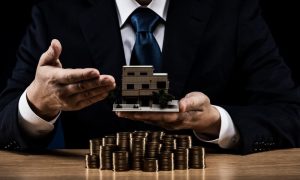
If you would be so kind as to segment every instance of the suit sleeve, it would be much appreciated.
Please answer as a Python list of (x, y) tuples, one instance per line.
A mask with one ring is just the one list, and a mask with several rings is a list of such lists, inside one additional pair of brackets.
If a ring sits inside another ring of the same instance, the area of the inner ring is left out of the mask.
[(32, 11), (32, 24), (28, 28), (17, 53), (17, 61), (11, 77), (8, 81), (7, 86), (1, 94), (0, 101), (0, 147), (7, 149), (23, 149), (45, 147), (49, 143), (53, 133), (43, 137), (35, 138), (28, 136), (22, 129), (19, 125), (18, 118), (18, 103), (21, 95), (34, 79), (36, 67), (37, 67), (38, 61), (42, 53), (46, 50), (48, 45), (50, 41), (47, 37), (46, 25), (43, 21), (43, 15), (38, 7), (34, 7)]
[(242, 74), (245, 80), (244, 86), (247, 99), (246, 105), (229, 106), (223, 106), (229, 113), (240, 134), (240, 145), (237, 150), (241, 153), (245, 154), (279, 148), (291, 148), (300, 146), (300, 138), (299, 134), (300, 128), (300, 106), (299, 87), (293, 82), (289, 68), (285, 64), (279, 54), (273, 39), (260, 13), (259, 5), (257, 1), (249, 0), (241, 1), (238, 30), (237, 54)]

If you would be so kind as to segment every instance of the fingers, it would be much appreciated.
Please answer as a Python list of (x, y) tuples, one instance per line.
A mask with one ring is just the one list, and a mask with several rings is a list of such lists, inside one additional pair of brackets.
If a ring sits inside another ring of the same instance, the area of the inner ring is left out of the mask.
[(39, 66), (50, 65), (60, 65), (59, 59), (58, 61), (60, 55), (62, 51), (62, 47), (59, 41), (55, 39), (53, 40), (52, 40), (51, 44), (46, 52), (43, 53), (41, 57), (39, 62)]
[(98, 70), (96, 69), (90, 68), (86, 68), (84, 69), (61, 69), (54, 75), (53, 80), (61, 84), (70, 84), (79, 82), (92, 79), (100, 78), (100, 74)]
[(62, 110), (78, 110), (104, 99), (108, 96), (109, 91), (110, 91), (116, 87), (115, 80), (112, 76), (106, 75), (100, 75), (100, 72), (96, 69), (92, 68), (76, 69), (63, 69), (59, 59), (59, 57), (62, 51), (62, 46), (58, 40), (54, 39), (46, 52), (43, 53), (38, 64), (37, 71), (34, 82), (32, 86), (36, 87), (33, 93), (29, 93), (31, 100), (36, 99), (32, 101), (42, 112)]
[(101, 83), (99, 78), (95, 78), (95, 79), (88, 80), (79, 82), (74, 84), (66, 85), (65, 88), (65, 94), (69, 94), (70, 95), (82, 92), (99, 87), (101, 86)]
[(185, 97), (180, 100), (179, 105), (180, 112), (197, 111), (203, 111), (203, 108), (205, 104), (209, 104), (210, 102), (207, 96), (204, 94), (200, 92), (194, 92), (187, 94)]
[(60, 103), (60, 109), (66, 111), (80, 110), (81, 109), (91, 105), (106, 98), (108, 96), (111, 89), (111, 87), (100, 87), (98, 88), (97, 88), (80, 93), (71, 96), (67, 96), (64, 94), (57, 95)]
[[(108, 93), (104, 94), (100, 94), (95, 96), (90, 96), (89, 98), (85, 98), (81, 101), (79, 101), (74, 107), (73, 106), (71, 110), (79, 110), (89, 106), (93, 104), (102, 100), (108, 96)], [(64, 110), (69, 110), (67, 109), (66, 109)]]
[(132, 120), (145, 122), (145, 123), (162, 127), (171, 130), (183, 129), (187, 129), (190, 128), (189, 123), (185, 123), (191, 118), (187, 113), (161, 113), (148, 112), (150, 113), (132, 112), (117, 112), (116, 114), (120, 117), (127, 118)]
[(116, 85), (113, 77), (108, 75), (102, 75), (98, 78), (96, 78), (89, 80), (83, 81), (73, 84), (67, 85), (63, 85), (63, 86), (59, 92), (58, 97), (59, 98), (62, 105), (62, 109), (65, 110), (78, 110), (104, 99), (108, 96), (109, 92), (114, 89)]
[(113, 76), (107, 75), (102, 75), (101, 74), (100, 79), (102, 83), (102, 84), (109, 85), (111, 84), (115, 85), (115, 80)]
[(71, 95), (79, 93), (88, 91), (89, 90), (101, 87), (103, 88), (107, 88), (109, 91), (115, 88), (115, 83), (114, 78), (111, 78), (111, 76), (105, 75), (101, 75), (100, 78), (96, 78), (88, 80), (78, 82), (78, 83), (71, 84), (64, 86), (63, 90), (61, 91), (65, 94)]
[(165, 113), (143, 112), (117, 112), (117, 115), (120, 117), (126, 118), (138, 121), (142, 121), (157, 122), (162, 122), (160, 121), (168, 122), (172, 122), (177, 121), (178, 117), (178, 113)]
[(160, 126), (164, 128), (172, 130), (183, 129), (195, 129), (196, 126), (198, 130), (199, 129), (204, 129), (208, 126), (208, 122), (211, 118), (210, 119), (210, 114), (209, 107), (211, 107), (208, 97), (204, 94), (200, 92), (195, 92), (187, 94), (183, 99), (181, 99), (179, 103), (180, 113), (157, 113), (149, 112), (151, 113), (131, 112), (117, 112), (118, 116), (138, 121), (142, 121), (148, 123)]
[(80, 93), (67, 97), (66, 97), (65, 101), (69, 102), (67, 103), (76, 106), (79, 102), (84, 101), (93, 97), (102, 97), (101, 100), (105, 99), (108, 95), (109, 93), (112, 89), (112, 87), (108, 86), (104, 86), (106, 87), (100, 87), (96, 88)]

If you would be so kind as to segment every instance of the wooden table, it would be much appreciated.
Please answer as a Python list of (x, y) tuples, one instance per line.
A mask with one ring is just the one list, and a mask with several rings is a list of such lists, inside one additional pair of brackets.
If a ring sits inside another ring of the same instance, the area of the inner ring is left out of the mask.
[(85, 169), (84, 155), (89, 150), (58, 150), (41, 153), (31, 154), (10, 152), (0, 151), (0, 179), (70, 179), (74, 180), (79, 179), (93, 179), (134, 180), (191, 180), (195, 179), (200, 180), (207, 180), (214, 179), (218, 180), (251, 179), (255, 179), (259, 180), (264, 179), (282, 179), (286, 180), (291, 179), (300, 179), (300, 149), (289, 149), (287, 150), (280, 150), (260, 153), (243, 156), (237, 155), (219, 154), (207, 153), (206, 158), (207, 169), (201, 170), (178, 170), (171, 172), (165, 172), (151, 173), (134, 171), (124, 172), (102, 171), (95, 169)]

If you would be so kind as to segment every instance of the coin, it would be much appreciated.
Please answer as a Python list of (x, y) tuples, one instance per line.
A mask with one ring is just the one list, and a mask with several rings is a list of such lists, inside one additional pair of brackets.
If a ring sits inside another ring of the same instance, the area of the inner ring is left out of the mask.
[(205, 148), (204, 148), (200, 146), (193, 146), (193, 147), (189, 149), (189, 167), (193, 169), (202, 169), (206, 167), (205, 156)]

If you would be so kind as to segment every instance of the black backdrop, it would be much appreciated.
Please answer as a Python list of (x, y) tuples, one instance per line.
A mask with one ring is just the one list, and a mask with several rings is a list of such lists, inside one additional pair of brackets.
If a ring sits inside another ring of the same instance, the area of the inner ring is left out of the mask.
[(299, 16), (300, 12), (297, 0), (261, 0), (262, 13), (267, 23), (268, 24), (278, 46), (281, 54), (284, 58), (287, 64), (288, 64), (292, 71), (294, 79), (300, 84), (300, 44), (299, 46), (300, 40), (299, 36), (300, 32), (300, 20)]
[(32, 5), (38, 0), (3, 0), (0, 4), (0, 24), (1, 22), (0, 29), (0, 63), (1, 61), (0, 70), (0, 91), (5, 87), (6, 81), (10, 74), (15, 63), (15, 54), (22, 37), (30, 20), (31, 9)]
[[(299, 44), (299, 28), (300, 22), (297, 11), (296, 0), (261, 0), (262, 12), (278, 45), (280, 50), (280, 52), (292, 70), (294, 79), (299, 83), (300, 81), (300, 65), (298, 65), (300, 48)], [(0, 92), (6, 84), (7, 79), (10, 75), (10, 73), (15, 63), (15, 53), (19, 43), (23, 35), (27, 25), (30, 21), (30, 13), (32, 5), (39, 0), (6, 0), (5, 4), (3, 0), (0, 5), (0, 59), (1, 63), (0, 80)]]

